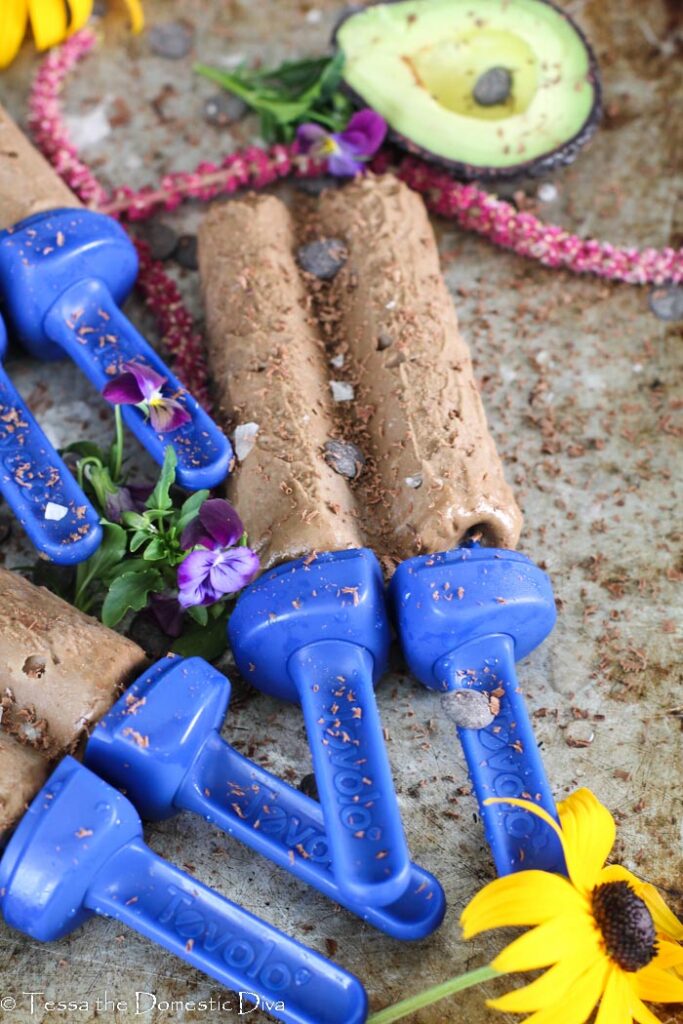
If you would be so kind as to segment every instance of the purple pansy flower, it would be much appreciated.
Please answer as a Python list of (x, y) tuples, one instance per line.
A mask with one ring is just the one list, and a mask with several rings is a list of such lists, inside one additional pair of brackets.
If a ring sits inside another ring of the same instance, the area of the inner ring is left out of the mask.
[(339, 133), (330, 133), (318, 124), (308, 123), (300, 125), (297, 131), (297, 139), (304, 152), (317, 159), (327, 159), (329, 173), (339, 176), (354, 176), (362, 170), (364, 162), (377, 152), (385, 138), (387, 125), (383, 118), (373, 110), (365, 109), (354, 114), (345, 129)]
[(177, 596), (169, 593), (151, 593), (149, 600), (149, 610), (155, 620), (166, 635), (176, 638), (182, 634), (184, 619), (184, 611), (181, 607)]
[(153, 427), (159, 434), (174, 431), (191, 419), (190, 414), (175, 397), (163, 396), (163, 388), (168, 380), (147, 365), (130, 361), (122, 364), (121, 373), (104, 387), (103, 396), (113, 404), (130, 404), (139, 406), (148, 414)]
[(228, 502), (222, 499), (208, 499), (202, 505), (198, 515), (185, 529), (181, 537), (181, 547), (192, 552), (178, 565), (177, 578), (179, 591), (178, 600), (182, 608), (213, 604), (224, 596), (238, 591), (251, 581), (259, 567), (259, 556), (247, 546), (236, 546), (244, 534), (244, 527), (238, 514)]

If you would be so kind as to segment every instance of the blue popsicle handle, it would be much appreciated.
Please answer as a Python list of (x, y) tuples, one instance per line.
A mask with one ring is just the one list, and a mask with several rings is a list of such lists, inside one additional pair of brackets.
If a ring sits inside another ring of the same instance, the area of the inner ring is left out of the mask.
[(64, 463), (47, 439), (1, 366), (0, 368), (0, 491), (38, 550), (57, 563), (71, 565), (87, 559), (99, 546), (102, 534), (98, 515)]
[(548, 825), (522, 809), (502, 804), (485, 806), (484, 801), (491, 797), (515, 797), (534, 801), (556, 819), (555, 804), (534, 734), (525, 701), (516, 677), (514, 643), (508, 635), (497, 634), (474, 641), (441, 659), (435, 668), (435, 675), (449, 691), (464, 687), (497, 694), (501, 706), (491, 725), (481, 730), (457, 728), (478, 802), (487, 837), (498, 873), (504, 875), (520, 870), (535, 869), (566, 873), (564, 858), (558, 838)]
[(338, 887), (348, 898), (374, 906), (384, 906), (397, 900), (409, 885), (411, 867), (372, 683), (372, 656), (364, 647), (344, 641), (329, 640), (307, 645), (293, 654), (288, 662), (288, 672), (299, 693)]
[(206, 887), (157, 856), (140, 840), (133, 840), (108, 859), (103, 875), (88, 891), (84, 903), (96, 913), (115, 918), (165, 948), (235, 992), (244, 994), (245, 1008), (260, 999), (260, 1005), (278, 1019), (290, 1024), (360, 1024), (366, 1019), (367, 999), (361, 983), (352, 975)]
[(178, 807), (198, 814), (371, 924), (398, 939), (418, 940), (432, 933), (442, 920), (445, 909), (445, 896), (436, 879), (420, 867), (412, 864), (408, 887), (398, 900), (386, 907), (375, 907), (349, 900), (336, 884), (332, 867), (332, 860), (321, 805), (243, 756), (214, 733), (209, 738), (191, 768), (175, 798)]
[(233, 454), (229, 440), (122, 313), (105, 284), (96, 278), (79, 281), (65, 290), (52, 306), (43, 323), (45, 334), (66, 352), (100, 391), (119, 371), (123, 362), (137, 361), (149, 366), (167, 379), (163, 395), (177, 398), (191, 416), (191, 420), (173, 432), (156, 432), (144, 412), (132, 405), (122, 406), (124, 422), (158, 463), (163, 463), (165, 449), (169, 444), (174, 446), (178, 462), (176, 478), (179, 484), (191, 490), (214, 487), (223, 482), (230, 471)]

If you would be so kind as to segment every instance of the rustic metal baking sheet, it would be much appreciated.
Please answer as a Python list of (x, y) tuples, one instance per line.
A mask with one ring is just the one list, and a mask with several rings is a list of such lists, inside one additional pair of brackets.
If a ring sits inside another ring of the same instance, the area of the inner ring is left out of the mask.
[[(682, 691), (680, 686), (681, 330), (653, 316), (645, 290), (542, 269), (443, 223), (436, 223), (446, 274), (473, 355), (489, 418), (526, 519), (520, 548), (547, 568), (554, 580), (560, 613), (555, 634), (519, 668), (557, 797), (589, 784), (619, 819), (618, 859), (659, 886), (679, 913), (683, 910)], [(500, 936), (465, 944), (459, 939), (458, 914), (466, 900), (493, 875), (453, 728), (441, 715), (438, 698), (409, 679), (398, 664), (377, 689), (401, 806), (414, 858), (440, 877), (450, 908), (441, 930), (425, 942), (405, 946), (371, 929), (205, 823), (187, 816), (147, 829), (150, 846), (207, 883), (358, 973), (375, 1009), (480, 963), (500, 948)], [(216, 88), (191, 73), (192, 60), (228, 65), (259, 56), (265, 62), (322, 51), (340, 9), (334, 2), (221, 0), (145, 0), (148, 25), (182, 18), (193, 31), (193, 51), (175, 62), (150, 54), (149, 36), (130, 38), (121, 19), (107, 15), (106, 42), (71, 78), (64, 98), (75, 129), (86, 141), (83, 152), (109, 184), (143, 185), (169, 169), (189, 169), (254, 139), (257, 127), (252, 117), (224, 129), (204, 121), (204, 104)], [(597, 138), (573, 167), (555, 175), (556, 199), (538, 200), (538, 183), (525, 183), (526, 199), (543, 217), (620, 244), (681, 245), (681, 110), (680, 7), (674, 0), (575, 0), (564, 6), (581, 21), (597, 48), (606, 86), (607, 116)], [(42, 946), (0, 926), (0, 988), (18, 1004), (0, 1013), (6, 1023), (240, 1020), (237, 1010), (193, 1011), (182, 1007), (191, 1000), (230, 998), (204, 976), (112, 922), (97, 920), (60, 942)], [(69, 363), (48, 367), (16, 355), (10, 369), (40, 420), (59, 444), (84, 436), (107, 439), (110, 424), (101, 402)], [(296, 784), (310, 769), (299, 711), (238, 687), (224, 735), (239, 748)], [(415, 1015), (420, 1024), (494, 1021), (479, 990)], [(38, 61), (28, 49), (0, 81), (1, 97), (18, 119), (25, 118), (27, 88)], [(178, 231), (194, 233), (203, 209), (193, 205), (163, 219)], [(177, 270), (184, 294), (199, 317), (201, 312), (196, 271)], [(0, 552), (8, 566), (25, 562), (31, 554), (16, 533)], [(87, 1008), (60, 1013), (43, 1008), (47, 999), (82, 1002)], [(130, 312), (146, 330), (152, 325), (133, 301)], [(243, 1019), (265, 1021), (258, 1010)]]

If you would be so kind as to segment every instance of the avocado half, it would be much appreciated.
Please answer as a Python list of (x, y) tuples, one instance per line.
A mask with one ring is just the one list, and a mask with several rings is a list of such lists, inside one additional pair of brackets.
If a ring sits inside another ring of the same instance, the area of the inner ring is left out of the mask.
[(356, 103), (375, 110), (387, 120), (393, 140), (408, 150), (447, 167), (464, 179), (486, 179), (545, 173), (572, 160), (596, 130), (601, 114), (601, 90), (596, 57), (582, 32), (566, 13), (546, 0), (391, 0), (347, 13), (335, 30), (334, 41), (344, 57), (343, 82)]

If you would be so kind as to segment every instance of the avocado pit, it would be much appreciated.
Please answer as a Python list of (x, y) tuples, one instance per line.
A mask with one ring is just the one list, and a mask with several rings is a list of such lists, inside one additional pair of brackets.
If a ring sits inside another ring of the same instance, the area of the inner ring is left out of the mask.
[(510, 98), (512, 90), (512, 76), (508, 69), (503, 67), (494, 67), (486, 71), (478, 78), (472, 91), (472, 96), (476, 104), (485, 107), (490, 107), (503, 104)]

